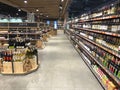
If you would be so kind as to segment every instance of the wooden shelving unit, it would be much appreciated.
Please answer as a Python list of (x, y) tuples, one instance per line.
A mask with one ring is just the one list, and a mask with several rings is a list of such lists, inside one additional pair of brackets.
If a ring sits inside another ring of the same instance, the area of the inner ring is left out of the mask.
[(28, 39), (29, 37), (31, 42), (36, 42), (40, 40), (41, 40), (43, 33), (44, 28), (48, 26), (44, 25), (46, 24), (41, 22), (39, 23), (0, 23), (0, 34), (2, 38), (1, 37), (0, 42), (8, 43), (9, 39), (15, 38), (17, 36), (23, 37), (24, 39), (27, 38)]

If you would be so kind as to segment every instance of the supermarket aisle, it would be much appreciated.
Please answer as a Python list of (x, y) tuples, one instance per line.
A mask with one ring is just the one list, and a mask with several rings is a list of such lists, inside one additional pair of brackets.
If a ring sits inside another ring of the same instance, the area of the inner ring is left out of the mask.
[(40, 68), (35, 72), (24, 76), (11, 76), (7, 75), (7, 76), (0, 75), (0, 90), (103, 90), (96, 79), (95, 78), (88, 68), (84, 63), (77, 52), (76, 51), (70, 43), (69, 41), (63, 33), (64, 32), (58, 31), (58, 36), (54, 37), (51, 38), (47, 44), (46, 48), (42, 50), (39, 50), (39, 58), (41, 62)]

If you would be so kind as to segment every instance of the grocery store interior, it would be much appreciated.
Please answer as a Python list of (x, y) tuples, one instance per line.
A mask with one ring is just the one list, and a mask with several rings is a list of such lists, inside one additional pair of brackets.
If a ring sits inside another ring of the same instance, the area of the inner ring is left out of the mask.
[(0, 0), (0, 90), (120, 90), (120, 0)]

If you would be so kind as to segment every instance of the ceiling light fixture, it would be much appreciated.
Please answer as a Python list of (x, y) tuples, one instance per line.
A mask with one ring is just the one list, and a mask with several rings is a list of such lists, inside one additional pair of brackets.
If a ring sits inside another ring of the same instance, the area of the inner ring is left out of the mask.
[(18, 11), (21, 11), (21, 9), (18, 9)]
[(59, 7), (62, 11), (63, 8), (61, 4)]
[(28, 4), (27, 0), (24, 0), (25, 5), (27, 2)]
[(39, 10), (40, 9), (36, 9), (37, 13)]
[(58, 7), (61, 9), (62, 11), (62, 7)]
[(64, 0), (61, 0), (62, 3)]

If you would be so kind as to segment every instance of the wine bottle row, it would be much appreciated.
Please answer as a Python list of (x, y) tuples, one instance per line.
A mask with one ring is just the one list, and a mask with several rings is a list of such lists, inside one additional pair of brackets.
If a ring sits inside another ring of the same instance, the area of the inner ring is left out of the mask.
[(97, 21), (93, 21), (92, 20), (91, 25), (99, 25), (97, 24), (102, 25), (119, 25), (120, 23), (120, 18), (114, 18), (116, 19), (112, 18), (114, 19), (101, 20)]
[(117, 90), (115, 85), (113, 83), (105, 74), (102, 70), (98, 65), (94, 65), (92, 66), (94, 71), (95, 71), (95, 74), (96, 72), (99, 77), (102, 83), (103, 83), (107, 90)]
[(119, 24), (114, 24), (116, 23), (107, 25), (103, 23), (97, 24), (86, 23), (81, 25), (74, 25), (73, 28), (83, 28), (93, 30), (100, 30), (101, 31), (115, 33), (120, 34), (120, 21)]
[(25, 59), (26, 55), (26, 54), (25, 50), (16, 50), (18, 51), (14, 51), (13, 54), (13, 60), (16, 61), (23, 61)]
[(37, 55), (37, 49), (34, 47), (28, 47), (24, 49), (7, 50), (4, 50), (0, 52), (0, 58), (4, 59), (2, 60), (5, 61), (9, 61), (7, 62), (16, 61), (22, 61), (26, 58), (33, 58), (34, 55)]
[(13, 60), (13, 53), (10, 49), (9, 51), (4, 51), (0, 52), (1, 59), (2, 57), (4, 61), (8, 61), (9, 62)]
[(25, 46), (26, 42), (22, 40), (18, 40), (20, 41), (13, 39), (15, 40), (12, 39), (10, 40), (9, 41), (9, 47), (13, 46), (15, 48), (22, 47), (20, 48), (25, 48), (26, 46), (26, 44)]
[(103, 6), (100, 8), (96, 8), (96, 10), (92, 11), (91, 12), (91, 13), (81, 15), (81, 20), (87, 20), (95, 18), (102, 17), (110, 15), (119, 15), (120, 13), (120, 3), (118, 0), (117, 2), (113, 2), (104, 6)]
[[(113, 37), (101, 34), (93, 33), (94, 32), (89, 32), (81, 30), (80, 33), (83, 33), (81, 34), (87, 37), (89, 38), (87, 39), (90, 39), (94, 41), (94, 42), (98, 43), (111, 50), (113, 50), (117, 53), (119, 54), (120, 52), (120, 39), (117, 37)], [(91, 39), (91, 38), (92, 38), (93, 39)]]

